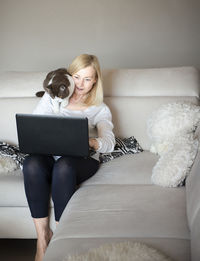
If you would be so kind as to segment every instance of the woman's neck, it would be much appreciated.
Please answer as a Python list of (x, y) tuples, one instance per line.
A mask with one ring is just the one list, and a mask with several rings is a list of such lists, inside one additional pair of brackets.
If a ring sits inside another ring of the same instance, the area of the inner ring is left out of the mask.
[(87, 108), (88, 106), (84, 103), (87, 97), (85, 96), (87, 95), (80, 95), (74, 94), (70, 97), (69, 102), (69, 103), (66, 108), (73, 110), (83, 110)]
[(85, 100), (85, 95), (79, 95), (74, 93), (71, 97), (70, 100), (74, 103), (81, 103), (82, 104)]

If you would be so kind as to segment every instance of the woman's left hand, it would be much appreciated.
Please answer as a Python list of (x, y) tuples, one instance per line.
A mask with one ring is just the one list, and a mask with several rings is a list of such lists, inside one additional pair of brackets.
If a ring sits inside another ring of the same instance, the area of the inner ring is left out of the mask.
[(97, 149), (98, 151), (99, 146), (98, 141), (94, 138), (89, 138), (89, 145), (92, 149), (96, 151)]

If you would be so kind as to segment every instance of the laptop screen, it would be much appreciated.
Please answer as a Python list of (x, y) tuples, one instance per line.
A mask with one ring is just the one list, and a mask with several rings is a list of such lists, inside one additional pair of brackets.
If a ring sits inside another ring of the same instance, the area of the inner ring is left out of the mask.
[(33, 154), (58, 155), (56, 156), (76, 156), (87, 157), (89, 153), (88, 121), (88, 118), (72, 117), (68, 117), (52, 115), (46, 115), (24, 114), (16, 114), (17, 133), (18, 135), (19, 148), (22, 153)]

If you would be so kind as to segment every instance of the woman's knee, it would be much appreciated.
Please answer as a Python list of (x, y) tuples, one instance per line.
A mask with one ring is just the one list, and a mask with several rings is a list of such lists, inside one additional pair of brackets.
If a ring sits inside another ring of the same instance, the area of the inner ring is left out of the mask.
[(56, 166), (57, 167), (61, 169), (66, 170), (67, 168), (74, 169), (75, 169), (76, 164), (75, 163), (74, 158), (72, 157), (62, 156), (64, 157), (61, 157), (57, 160), (55, 164)]
[(74, 177), (76, 174), (76, 164), (74, 162), (73, 158), (67, 157), (60, 157), (56, 162), (54, 166), (53, 176), (60, 179), (68, 179), (70, 177)]
[(52, 169), (53, 163), (54, 163), (54, 159), (51, 157), (40, 155), (30, 155), (26, 157), (23, 164), (23, 171), (24, 175), (28, 176), (32, 175), (36, 175), (39, 172), (44, 172), (44, 171)]

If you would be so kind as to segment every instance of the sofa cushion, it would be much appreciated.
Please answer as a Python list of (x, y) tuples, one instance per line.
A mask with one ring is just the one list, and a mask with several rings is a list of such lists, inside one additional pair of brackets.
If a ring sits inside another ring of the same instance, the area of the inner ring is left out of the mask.
[(121, 69), (107, 70), (103, 71), (103, 76), (104, 90), (105, 96), (119, 96), (123, 97), (140, 96), (193, 96), (200, 97), (199, 80), (199, 72), (196, 68), (192, 67), (173, 67), (169, 68), (158, 68), (136, 69)]
[[(196, 97), (111, 97), (105, 98), (105, 102), (111, 109), (114, 127), (114, 132), (116, 137), (124, 138), (134, 136), (137, 140), (143, 149), (150, 149), (150, 141), (147, 135), (147, 121), (152, 111), (157, 109), (161, 105), (164, 103), (172, 102), (180, 100), (185, 101), (183, 100), (194, 102), (192, 103), (198, 104), (199, 102)], [(0, 111), (0, 116), (1, 120), (0, 124), (1, 136), (1, 140), (6, 142), (16, 144), (18, 143), (17, 138), (16, 126), (15, 113), (32, 113), (37, 104), (41, 100), (36, 97), (34, 98), (4, 98), (0, 99), (0, 104), (1, 108), (6, 108), (6, 118), (5, 115), (5, 111), (3, 110)]]
[[(8, 172), (6, 175), (0, 175), (0, 207), (28, 207), (27, 199), (26, 199), (24, 187), (23, 174), (21, 170), (22, 169), (17, 169), (17, 170), (9, 174)], [(51, 199), (51, 206), (53, 206), (53, 203)]]
[[(35, 227), (33, 222), (29, 208), (25, 206), (20, 206), (12, 207), (6, 206), (4, 207), (0, 206), (0, 232), (1, 230), (0, 237), (3, 238), (14, 238), (18, 239), (21, 238), (28, 239), (37, 238)], [(50, 211), (49, 211), (51, 216), (50, 220), (50, 224), (53, 229), (55, 228), (54, 216), (54, 212), (50, 207)], [(1, 256), (1, 260), (7, 260), (2, 258), (2, 254)], [(14, 258), (12, 259), (9, 260), (18, 260)], [(19, 259), (22, 260), (24, 259)]]
[[(97, 184), (151, 184), (151, 173), (152, 167), (155, 163), (157, 159), (157, 156), (149, 152), (145, 151), (138, 154), (130, 155), (125, 155), (119, 158), (117, 158), (107, 163), (101, 164), (100, 168), (96, 174), (92, 177), (83, 183), (81, 186)], [(22, 171), (19, 169), (14, 172), (10, 174), (0, 176), (0, 206), (28, 206), (24, 191), (23, 176)]]
[[(189, 230), (187, 224), (185, 201), (185, 188), (162, 188), (152, 185), (116, 185), (97, 185), (81, 187), (73, 196), (63, 214), (59, 225), (56, 230), (52, 240), (51, 244), (58, 242), (65, 242), (65, 255), (70, 253), (70, 249), (74, 248), (79, 251), (85, 247), (91, 247), (91, 239), (126, 239), (124, 238), (141, 240), (150, 239), (159, 241), (163, 239), (167, 240), (171, 239), (179, 242), (179, 247), (187, 245), (186, 249), (189, 249)], [(66, 243), (71, 240), (70, 246)], [(56, 251), (55, 248), (51, 250)], [(175, 260), (181, 260), (180, 258)], [(88, 239), (90, 240), (88, 244)]]
[[(126, 69), (104, 70), (102, 71), (103, 77), (105, 96), (175, 96), (200, 96), (198, 85), (199, 83), (199, 71), (193, 67), (172, 67), (170, 68), (159, 68), (137, 69)], [(34, 97), (36, 92), (42, 90), (43, 88), (42, 84), (48, 72), (42, 72), (14, 71), (0, 72), (0, 97)]]
[(19, 169), (10, 174), (2, 175), (0, 177), (0, 206), (3, 207), (1, 206), (9, 207), (20, 206), (22, 207), (27, 206), (26, 196), (25, 196), (23, 179), (23, 175), (21, 170)]
[(119, 158), (117, 158), (109, 162), (101, 164), (100, 168), (96, 174), (89, 179), (84, 182), (81, 186), (99, 184), (151, 184), (151, 179), (152, 169), (158, 160), (158, 156), (154, 154), (147, 151), (142, 152), (137, 154), (125, 155)]
[(0, 129), (1, 131), (0, 136), (0, 140), (8, 143), (17, 145), (18, 143), (16, 125), (16, 121), (15, 117), (16, 113), (32, 113), (33, 111), (40, 99), (38, 98), (4, 98), (0, 99), (0, 106), (1, 108), (5, 108), (6, 112), (3, 110), (0, 111), (0, 119), (1, 117), (0, 125)]
[(135, 139), (133, 135), (132, 137), (122, 139), (115, 137), (115, 139), (116, 143), (113, 151), (109, 153), (100, 153), (99, 159), (101, 163), (104, 163), (121, 156), (128, 154), (135, 154), (143, 151), (143, 150), (136, 139)]
[(82, 237), (86, 236), (91, 237), (118, 237), (122, 236), (139, 237), (156, 237), (169, 238), (190, 239), (186, 213), (186, 209), (185, 188), (163, 188), (153, 185), (97, 185), (81, 187), (73, 196), (70, 201), (62, 216), (62, 221), (59, 226), (54, 239), (58, 238), (75, 237)]
[(121, 137), (121, 138), (133, 136), (135, 137), (143, 149), (148, 150), (150, 149), (150, 140), (147, 134), (147, 121), (153, 111), (157, 110), (160, 106), (164, 104), (169, 103), (180, 101), (187, 101), (199, 105), (199, 101), (197, 97), (179, 97), (173, 96), (159, 97), (154, 96), (150, 97), (105, 97), (105, 102), (109, 107), (111, 109), (113, 122), (114, 126), (114, 132), (116, 137)]
[(7, 72), (1, 72), (0, 75), (0, 98), (6, 98), (11, 97), (9, 98), (20, 97), (35, 97), (35, 92), (43, 90), (43, 82), (46, 76), (47, 72), (33, 72), (13, 71), (9, 71)]

